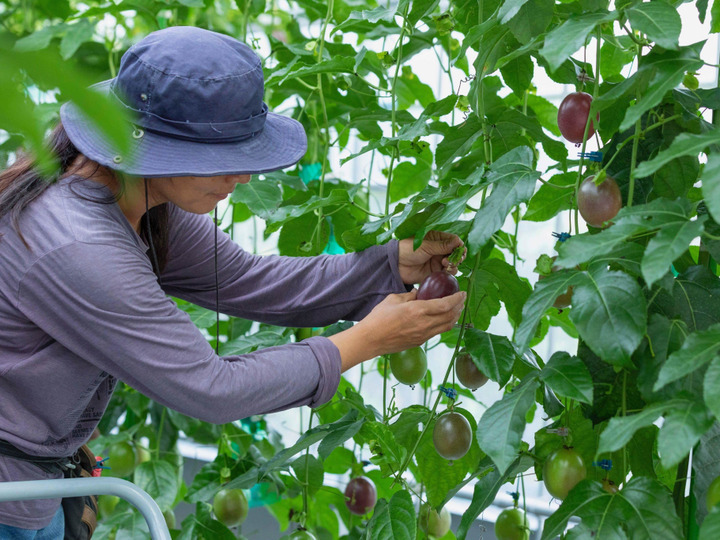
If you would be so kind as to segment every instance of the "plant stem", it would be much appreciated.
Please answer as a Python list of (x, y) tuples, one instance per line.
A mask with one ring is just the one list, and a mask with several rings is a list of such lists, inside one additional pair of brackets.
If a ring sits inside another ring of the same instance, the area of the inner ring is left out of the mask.
[[(633, 203), (635, 182), (634, 173), (637, 161), (637, 154), (640, 136), (642, 129), (642, 118), (638, 118), (635, 125), (635, 139), (634, 137), (631, 158), (631, 162), (629, 175), (628, 198), (626, 206), (631, 207)], [(642, 54), (642, 49), (641, 45), (637, 45), (638, 65)], [(636, 89), (636, 101), (641, 98), (639, 89)]]
[(388, 367), (389, 359), (387, 355), (383, 355), (383, 360), (384, 363), (383, 368), (383, 422), (387, 424), (387, 391), (388, 371)]
[[(309, 455), (310, 447), (308, 446), (306, 450), (305, 477), (303, 483), (303, 489), (302, 493), (303, 499), (303, 511), (306, 519), (307, 519), (308, 507), (308, 494), (309, 484), (308, 480), (309, 472)], [(312, 427), (314, 411), (315, 410), (311, 409), (308, 424), (308, 431), (310, 431)]]
[[(317, 89), (323, 115), (324, 125), (324, 150), (322, 160), (322, 165), (319, 189), (319, 198), (324, 197), (324, 185), (327, 168), (329, 148), (329, 124), (324, 94), (322, 78), (322, 74), (317, 73)], [(319, 38), (318, 55), (318, 62), (322, 62), (323, 58), (325, 42), (325, 38), (329, 21), (332, 15), (334, 0), (329, 0), (326, 14), (320, 34)], [(321, 208), (318, 212), (318, 220), (316, 228), (318, 242), (321, 238), (322, 222), (325, 217)]]
[[(445, 374), (442, 385), (446, 385), (454, 366), (455, 361), (464, 335), (466, 318), (468, 313), (468, 305), (472, 296), (473, 284), (472, 277), (478, 268), (480, 261), (480, 254), (478, 253), (475, 258), (472, 272), (468, 277), (468, 288), (466, 302), (466, 306), (463, 313), (460, 325), (460, 330), (453, 355)], [(438, 395), (431, 410), (428, 418), (419, 437), (417, 439), (412, 449), (408, 454), (404, 462), (396, 474), (392, 485), (394, 486), (396, 482), (401, 480), (402, 475), (409, 465), (419, 445), (435, 415), (435, 413), (440, 402), (443, 394), (438, 391)]]
[[(589, 128), (592, 123), (592, 106), (591, 108), (586, 123), (582, 142), (580, 159), (578, 167), (578, 173), (575, 186), (575, 207), (574, 212), (575, 230), (575, 234), (579, 234), (579, 212), (577, 204), (579, 194), (579, 190), (583, 175), (584, 157), (586, 147)], [(599, 93), (601, 58), (600, 54), (602, 38), (602, 29), (598, 26), (596, 38), (596, 51), (595, 74), (595, 78), (592, 98), (594, 102)]]
[(161, 416), (160, 423), (157, 433), (157, 439), (155, 449), (155, 456), (154, 456), (156, 460), (160, 459), (160, 449), (162, 433), (164, 428), (164, 424), (167, 412), (167, 408), (163, 407)]
[(689, 458), (687, 456), (678, 464), (677, 471), (677, 478), (673, 491), (673, 498), (675, 505), (676, 512), (682, 523), (685, 524), (685, 495)]
[[(392, 138), (396, 137), (397, 133), (397, 123), (396, 119), (397, 109), (397, 82), (402, 61), (403, 42), (407, 29), (407, 17), (410, 5), (409, 1), (405, 7), (403, 15), (402, 27), (396, 48), (397, 51), (395, 71), (391, 87), (391, 120)], [(390, 199), (390, 192), (393, 175), (395, 160), (399, 153), (399, 149), (396, 142), (392, 152), (390, 163), (387, 176), (387, 187), (385, 205), (385, 214), (389, 215)]]

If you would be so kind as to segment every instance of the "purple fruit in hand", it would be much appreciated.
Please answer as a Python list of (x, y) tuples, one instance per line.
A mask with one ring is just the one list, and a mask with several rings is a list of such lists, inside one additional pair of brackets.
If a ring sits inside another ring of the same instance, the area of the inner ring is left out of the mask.
[(430, 274), (420, 285), (417, 296), (417, 300), (424, 300), (437, 299), (457, 293), (459, 289), (458, 281), (453, 275), (445, 271), (437, 271)]

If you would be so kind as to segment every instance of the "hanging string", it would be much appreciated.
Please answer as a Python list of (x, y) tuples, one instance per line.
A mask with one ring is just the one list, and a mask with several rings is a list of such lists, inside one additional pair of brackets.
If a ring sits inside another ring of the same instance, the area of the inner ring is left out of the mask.
[(215, 285), (216, 331), (215, 353), (219, 356), (220, 325), (219, 302), (219, 289), (218, 266), (218, 211), (216, 206), (214, 210), (214, 220), (215, 224), (214, 239), (214, 263)]
[(160, 275), (160, 269), (154, 245), (149, 212), (148, 182), (148, 178), (144, 178), (145, 204), (145, 211), (146, 233), (148, 242), (150, 247), (151, 257), (151, 264), (153, 265), (153, 269), (156, 274), (159, 285), (162, 286)]

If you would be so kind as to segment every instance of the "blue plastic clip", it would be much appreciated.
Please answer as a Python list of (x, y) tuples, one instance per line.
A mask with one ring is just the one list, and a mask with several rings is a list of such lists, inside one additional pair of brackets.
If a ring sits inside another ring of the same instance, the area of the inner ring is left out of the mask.
[(601, 163), (603, 159), (603, 153), (599, 151), (592, 151), (583, 153), (578, 151), (578, 157), (583, 157), (589, 160), (594, 162)]
[(610, 471), (612, 468), (612, 460), (608, 459), (604, 459), (597, 462), (593, 462), (592, 465), (600, 468), (606, 471)]
[(439, 390), (445, 394), (449, 399), (453, 400), (457, 399), (458, 394), (457, 390), (450, 388), (446, 388), (442, 386), (439, 386)]
[(512, 497), (513, 501), (517, 503), (519, 499), (519, 492), (515, 491), (516, 492), (507, 492), (509, 496), (510, 495)]
[(564, 242), (573, 236), (566, 232), (560, 232), (562, 233), (555, 232), (551, 232), (552, 236), (556, 238), (561, 242)]
[(104, 464), (109, 460), (109, 457), (101, 459), (97, 459), (97, 456), (96, 458), (96, 462), (95, 469), (109, 470), (112, 468)]

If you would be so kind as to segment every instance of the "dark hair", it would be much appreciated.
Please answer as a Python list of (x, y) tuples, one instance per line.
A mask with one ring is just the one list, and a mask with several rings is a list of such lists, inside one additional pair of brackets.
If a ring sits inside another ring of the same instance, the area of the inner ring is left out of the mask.
[[(20, 230), (19, 221), (22, 211), (45, 191), (51, 185), (59, 179), (72, 173), (70, 167), (81, 154), (68, 137), (62, 124), (58, 124), (50, 134), (48, 143), (51, 152), (58, 160), (58, 170), (50, 176), (44, 175), (37, 169), (35, 159), (29, 154), (20, 152), (13, 164), (0, 173), (0, 219), (9, 215), (14, 228), (24, 243), (29, 248)], [(167, 261), (169, 237), (168, 230), (168, 216), (169, 212), (167, 204), (162, 204), (149, 209), (150, 228), (149, 232), (146, 219), (141, 220), (140, 235), (155, 248), (159, 269), (153, 267), (157, 274), (164, 268)], [(119, 195), (108, 199), (93, 200), (100, 203), (116, 203)], [(115, 175), (122, 185), (120, 175)]]

